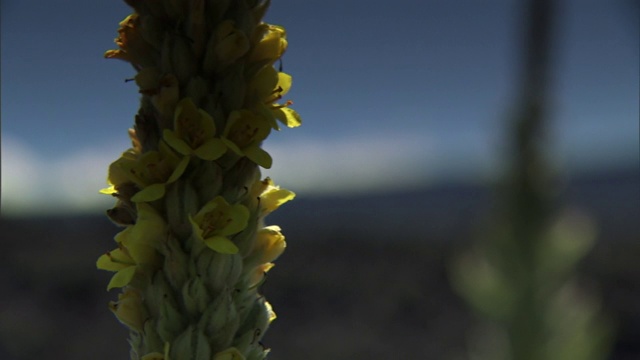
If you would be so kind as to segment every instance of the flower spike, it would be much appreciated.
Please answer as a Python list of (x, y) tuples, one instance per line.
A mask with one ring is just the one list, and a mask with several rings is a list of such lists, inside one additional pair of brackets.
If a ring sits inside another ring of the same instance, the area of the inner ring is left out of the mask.
[(134, 10), (118, 25), (117, 49), (106, 51), (105, 56), (129, 62), (136, 72), (134, 78), (141, 100), (133, 128), (129, 132), (132, 144), (108, 169), (107, 187), (99, 192), (116, 197), (116, 205), (106, 212), (110, 219), (124, 228), (115, 236), (116, 248), (97, 258), (97, 268), (114, 273), (107, 287), (122, 291), (109, 307), (118, 320), (131, 331), (130, 343), (132, 360), (208, 359), (219, 360), (263, 360), (269, 352), (260, 341), (276, 314), (259, 290), (273, 264), (286, 248), (285, 238), (278, 225), (265, 226), (265, 217), (296, 196), (292, 192), (278, 187), (269, 179), (261, 180), (260, 168), (271, 168), (274, 159), (261, 147), (273, 130), (280, 130), (279, 123), (291, 128), (300, 126), (301, 120), (287, 97), (293, 77), (275, 69), (288, 45), (285, 28), (261, 21), (271, 1), (239, 0), (125, 0)]

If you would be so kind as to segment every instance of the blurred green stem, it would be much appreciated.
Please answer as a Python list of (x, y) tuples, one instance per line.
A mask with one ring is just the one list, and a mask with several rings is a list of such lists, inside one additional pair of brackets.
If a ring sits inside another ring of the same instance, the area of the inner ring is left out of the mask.
[(535, 346), (544, 340), (544, 325), (540, 316), (544, 311), (540, 306), (536, 274), (537, 260), (537, 244), (544, 235), (543, 230), (547, 228), (553, 215), (553, 200), (549, 191), (550, 179), (549, 173), (541, 146), (544, 136), (544, 116), (546, 112), (548, 78), (551, 47), (551, 40), (553, 13), (553, 5), (551, 0), (530, 0), (527, 7), (528, 15), (528, 26), (523, 50), (524, 60), (522, 93), (515, 124), (514, 149), (511, 167), (511, 177), (507, 197), (509, 218), (506, 223), (512, 224), (510, 238), (515, 239), (518, 249), (517, 254), (523, 271), (518, 276), (522, 282), (522, 289), (515, 302), (514, 319), (508, 330), (513, 359), (522, 360), (540, 359), (539, 349)]

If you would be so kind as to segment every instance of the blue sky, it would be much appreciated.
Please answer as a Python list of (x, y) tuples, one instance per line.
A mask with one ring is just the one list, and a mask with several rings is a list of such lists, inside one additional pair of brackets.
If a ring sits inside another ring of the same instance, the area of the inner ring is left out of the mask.
[[(485, 181), (494, 177), (505, 155), (503, 128), (516, 95), (522, 17), (521, 0), (387, 1), (363, 1), (274, 0), (266, 21), (286, 26), (290, 45), (282, 63), (295, 82), (289, 95), (304, 121), (302, 127), (272, 134), (263, 146), (274, 156), (274, 167), (265, 173), (302, 196), (386, 191), (447, 181)], [(104, 51), (113, 47), (119, 21), (131, 12), (122, 1), (38, 0), (2, 0), (1, 18), (2, 214), (27, 214), (41, 212), (97, 212), (113, 203), (96, 192), (105, 185), (106, 167), (128, 147), (127, 131), (138, 108), (136, 85), (123, 81), (136, 73), (126, 62), (102, 59)], [(553, 98), (549, 150), (558, 166), (574, 171), (604, 169), (638, 163), (639, 7), (629, 0), (564, 0), (556, 32), (552, 90)]]

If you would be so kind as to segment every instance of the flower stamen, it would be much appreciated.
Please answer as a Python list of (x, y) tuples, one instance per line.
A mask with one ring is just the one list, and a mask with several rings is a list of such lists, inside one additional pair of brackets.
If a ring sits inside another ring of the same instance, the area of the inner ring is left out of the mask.
[(132, 265), (136, 265), (136, 263), (135, 262), (123, 261), (125, 260), (115, 258), (111, 253), (112, 252), (108, 252), (105, 254), (108, 258), (109, 256), (110, 261), (117, 264)]
[(294, 101), (288, 100), (283, 104), (272, 104), (271, 107), (273, 109), (278, 109), (287, 107), (293, 104), (293, 102)]

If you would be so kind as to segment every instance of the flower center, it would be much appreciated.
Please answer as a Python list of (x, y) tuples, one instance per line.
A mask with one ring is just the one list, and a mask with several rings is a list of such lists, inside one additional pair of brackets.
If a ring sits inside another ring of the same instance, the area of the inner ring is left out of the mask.
[(144, 164), (141, 172), (137, 169), (131, 169), (131, 173), (135, 176), (139, 178), (142, 182), (148, 185), (158, 183), (164, 183), (171, 175), (171, 170), (169, 166), (160, 160), (159, 162), (151, 162)]
[(205, 133), (203, 128), (196, 123), (195, 119), (189, 116), (183, 116), (178, 120), (178, 124), (180, 133), (180, 137), (187, 141), (191, 148), (196, 148), (204, 143)]
[(230, 139), (241, 148), (244, 148), (252, 143), (258, 131), (258, 128), (249, 124), (250, 123), (245, 122), (244, 124), (239, 124), (236, 126), (234, 126), (229, 135)]
[(283, 89), (280, 85), (277, 88), (273, 90), (265, 102), (265, 104), (270, 106), (273, 110), (278, 109), (292, 105), (294, 103), (290, 100), (288, 100), (283, 104), (273, 104), (276, 102), (282, 99), (282, 95)]
[(215, 234), (226, 227), (232, 220), (226, 213), (220, 210), (213, 210), (213, 211), (206, 213), (202, 221), (201, 227), (203, 231), (203, 238), (207, 238)]
[(277, 87), (277, 88), (273, 90), (265, 102), (267, 104), (271, 104), (281, 99), (282, 97), (283, 88), (280, 86)]

